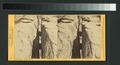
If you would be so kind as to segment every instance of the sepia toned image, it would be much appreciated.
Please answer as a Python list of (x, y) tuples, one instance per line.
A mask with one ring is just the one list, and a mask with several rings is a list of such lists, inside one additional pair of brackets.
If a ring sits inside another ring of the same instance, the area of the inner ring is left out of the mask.
[(105, 41), (105, 15), (103, 14), (78, 14), (74, 15), (66, 14), (45, 15), (41, 14), (34, 15), (26, 14), (12, 14), (8, 15), (8, 56), (8, 60), (16, 61), (29, 61), (27, 60), (34, 61), (52, 61), (50, 60), (56, 61), (60, 61), (64, 60), (71, 61), (104, 61), (106, 60)]

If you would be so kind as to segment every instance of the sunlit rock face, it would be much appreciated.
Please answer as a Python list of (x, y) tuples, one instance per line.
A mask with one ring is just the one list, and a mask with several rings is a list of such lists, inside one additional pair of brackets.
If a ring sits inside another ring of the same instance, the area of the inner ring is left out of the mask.
[(82, 41), (83, 45), (83, 57), (86, 58), (100, 58), (100, 16), (93, 16), (87, 15), (89, 16), (82, 16), (82, 24), (84, 28), (83, 30), (82, 28), (83, 32), (82, 30), (83, 36), (83, 43)]
[[(58, 22), (58, 48), (57, 57), (60, 58), (71, 58), (72, 55), (73, 43), (77, 36), (78, 23), (78, 19), (77, 16), (73, 16), (67, 15), (66, 16), (59, 18), (61, 19), (59, 24)], [(77, 43), (79, 43), (78, 41)]]
[(42, 24), (41, 25), (42, 37), (41, 41), (42, 51), (42, 58), (56, 58), (57, 50), (57, 18), (54, 16), (42, 16), (41, 18)]
[(31, 58), (32, 52), (32, 47), (34, 38), (35, 40), (37, 29), (37, 20), (38, 22), (37, 17), (36, 15), (15, 15), (15, 28), (14, 32), (15, 31), (14, 36), (15, 42), (14, 40), (15, 45), (14, 43), (15, 46), (14, 49), (14, 54), (15, 58), (22, 59), (20, 58), (25, 59), (23, 58), (27, 59), (25, 58)]
[(43, 58), (71, 58), (72, 54), (73, 40), (76, 38), (77, 34), (76, 35), (77, 31), (77, 25), (78, 21), (77, 16), (72, 16), (68, 15), (64, 16), (62, 15), (56, 16), (58, 15), (50, 16), (46, 15), (48, 16), (42, 16), (42, 54)]

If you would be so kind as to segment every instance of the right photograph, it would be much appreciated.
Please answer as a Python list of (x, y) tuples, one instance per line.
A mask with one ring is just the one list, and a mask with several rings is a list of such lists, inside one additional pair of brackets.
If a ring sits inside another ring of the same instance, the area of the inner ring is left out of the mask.
[[(90, 59), (101, 60), (101, 59), (105, 61), (106, 57), (105, 38), (105, 16), (104, 14), (100, 14), (92, 15), (93, 14), (85, 15), (65, 15), (67, 14), (59, 15), (24, 15), (20, 14), (18, 15), (14, 15), (14, 29), (15, 27), (14, 34), (14, 41), (15, 39), (14, 46), (14, 59), (42, 59), (40, 60), (49, 59), (87, 59), (85, 60)], [(18, 42), (21, 41), (22, 39), (22, 42)], [(26, 21), (28, 20), (29, 22)], [(18, 31), (20, 32), (17, 32)], [(31, 32), (28, 32), (29, 31)], [(27, 38), (28, 37), (30, 38)]]

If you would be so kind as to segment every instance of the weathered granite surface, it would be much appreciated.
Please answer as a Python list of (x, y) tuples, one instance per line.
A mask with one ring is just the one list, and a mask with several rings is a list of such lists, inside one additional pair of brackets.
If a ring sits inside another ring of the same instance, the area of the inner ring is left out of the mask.
[(80, 17), (82, 18), (81, 24), (82, 24), (84, 28), (82, 29), (83, 31), (82, 30), (83, 36), (82, 35), (83, 38), (83, 43), (82, 41), (83, 47), (82, 45), (83, 49), (83, 58), (100, 58), (100, 16), (95, 16), (88, 15)]
[(35, 39), (37, 30), (36, 26), (37, 24), (37, 16), (35, 15), (15, 15), (15, 27), (14, 40), (15, 38), (14, 43), (15, 47), (14, 48), (14, 54), (15, 58), (22, 59), (20, 58), (25, 59), (23, 58), (27, 59), (25, 58), (31, 58), (32, 52), (33, 40)]

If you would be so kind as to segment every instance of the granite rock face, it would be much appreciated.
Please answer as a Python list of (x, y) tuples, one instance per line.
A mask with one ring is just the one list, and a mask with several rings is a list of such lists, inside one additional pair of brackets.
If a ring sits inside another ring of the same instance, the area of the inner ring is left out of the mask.
[[(68, 16), (63, 17), (60, 23), (58, 23), (58, 55), (57, 53), (58, 58), (72, 58), (72, 54), (73, 44), (75, 43), (73, 43), (77, 36), (78, 24), (78, 20), (77, 16), (72, 16), (68, 15)], [(67, 18), (65, 21), (64, 18)]]
[(41, 25), (42, 37), (41, 41), (42, 51), (42, 58), (56, 58), (57, 50), (57, 20), (55, 16), (42, 16), (41, 18), (42, 24)]
[(29, 58), (31, 58), (32, 52), (33, 40), (35, 39), (37, 30), (36, 25), (37, 27), (37, 16), (35, 15), (15, 15), (15, 32), (14, 37), (15, 41), (13, 42), (15, 43), (14, 46), (15, 44), (14, 50), (15, 48), (14, 53), (15, 58), (21, 59), (22, 57), (22, 59), (26, 58), (24, 59)]
[(82, 22), (81, 23), (83, 26), (83, 30), (82, 28), (83, 37), (82, 35), (83, 39), (83, 43), (82, 41), (83, 47), (82, 45), (83, 49), (83, 53), (82, 51), (83, 55), (83, 58), (100, 58), (100, 16), (92, 16), (88, 15), (87, 17), (87, 15), (85, 16), (80, 17), (82, 18)]

